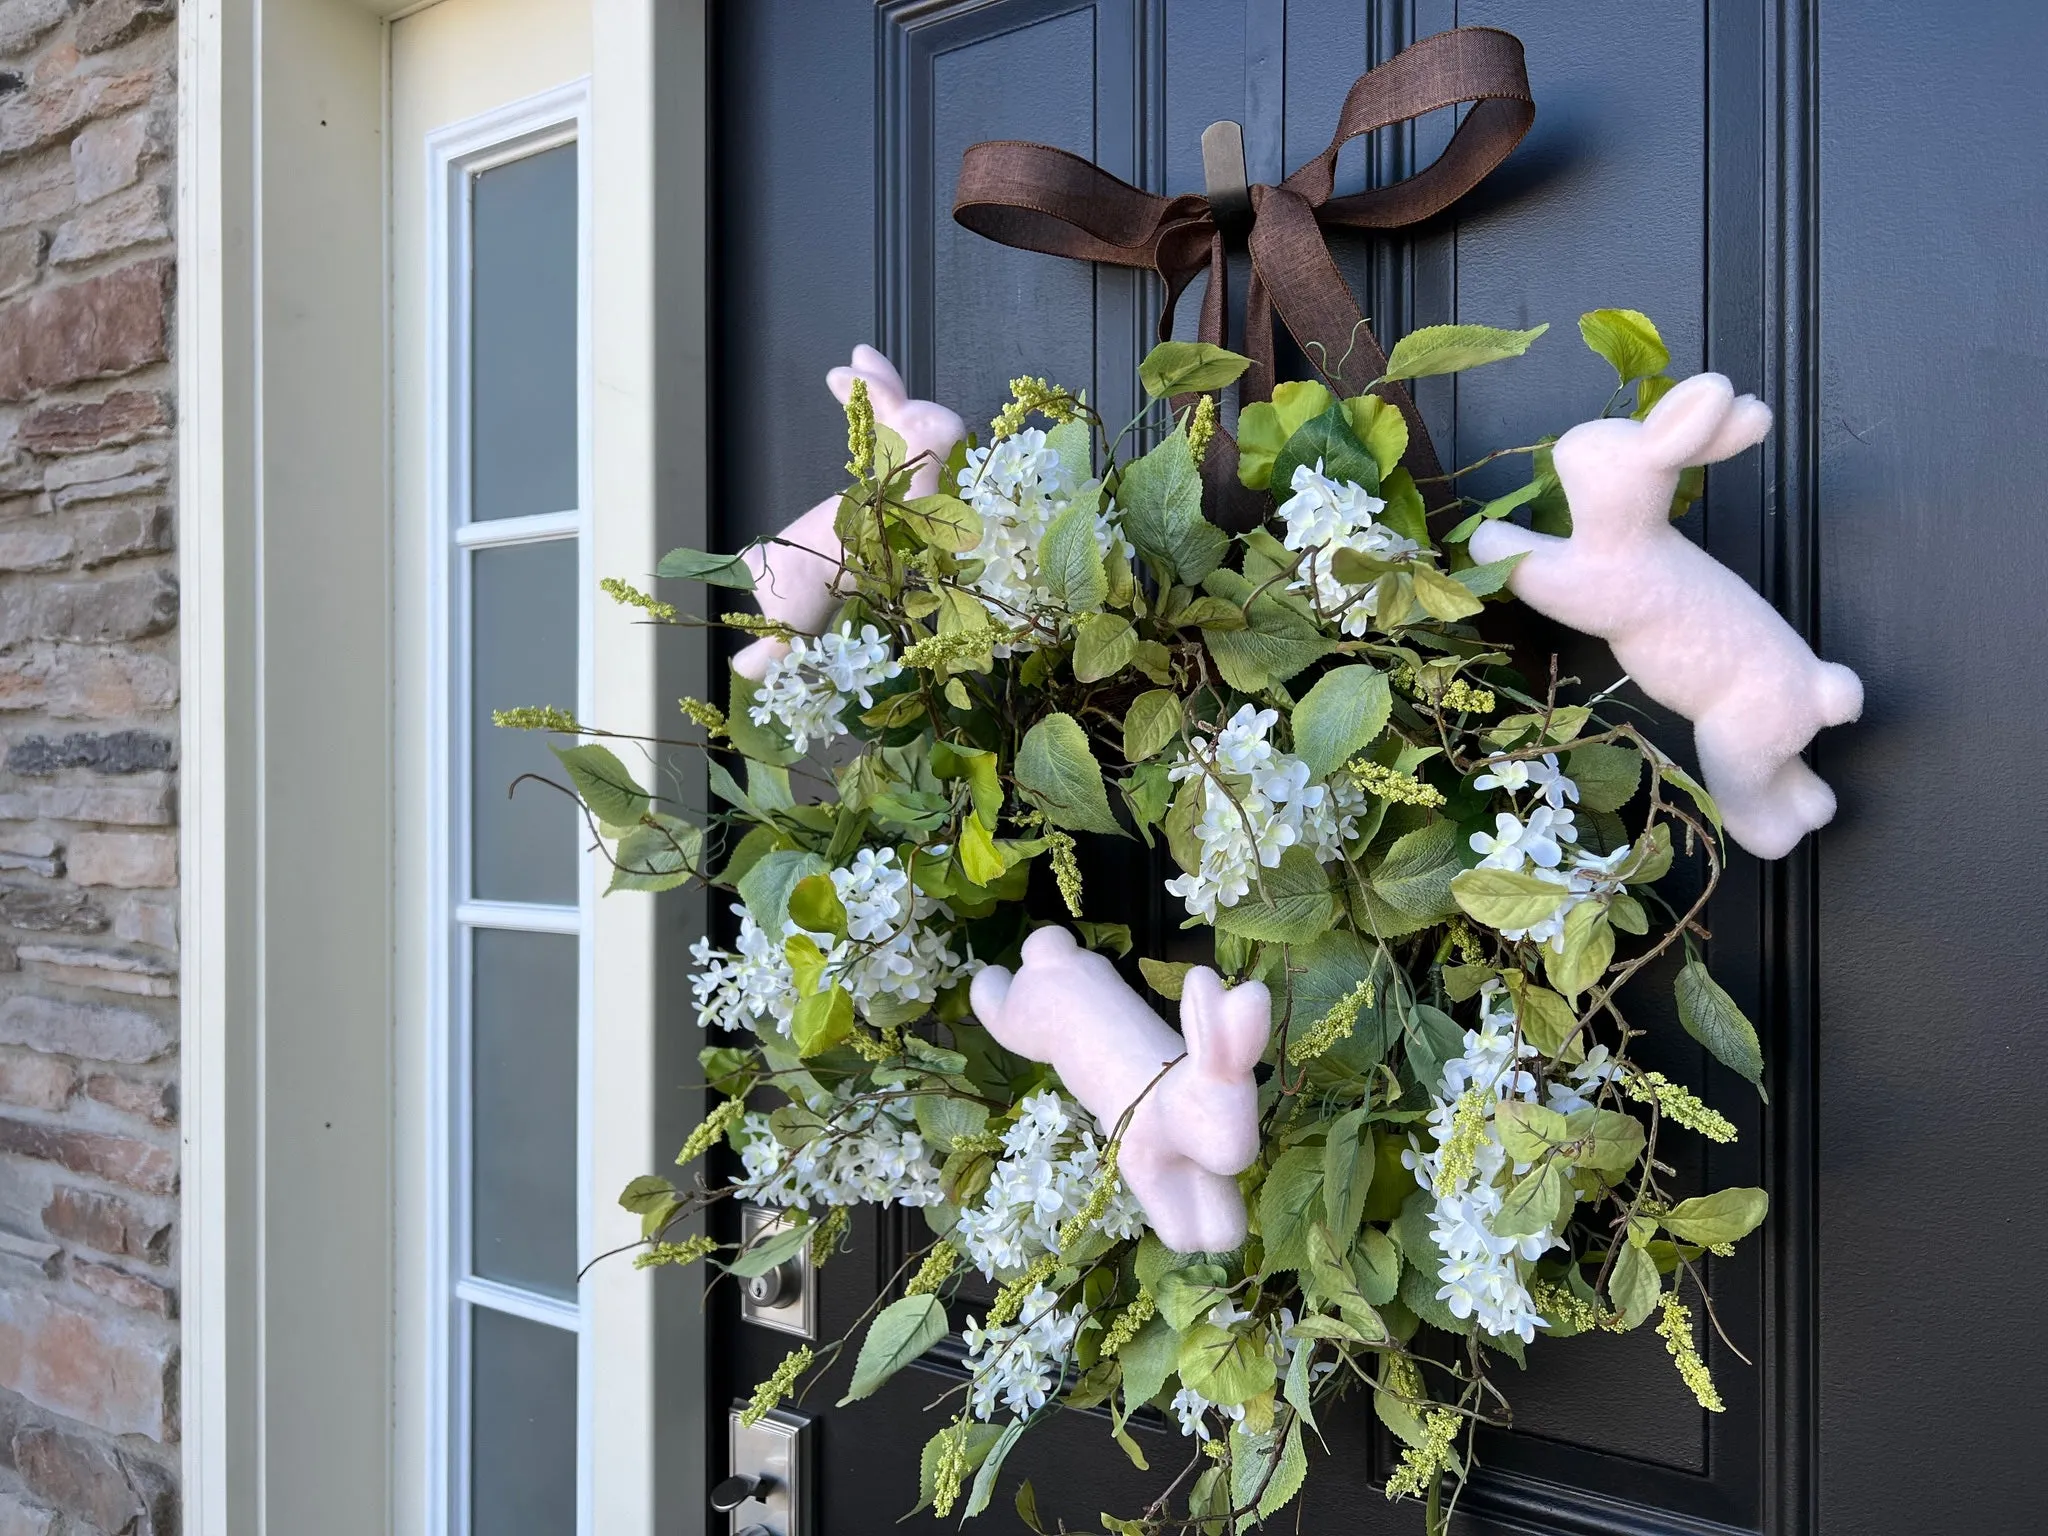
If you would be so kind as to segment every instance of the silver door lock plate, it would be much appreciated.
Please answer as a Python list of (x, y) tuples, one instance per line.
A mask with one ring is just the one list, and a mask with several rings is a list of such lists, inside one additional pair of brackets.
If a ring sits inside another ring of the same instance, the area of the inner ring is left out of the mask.
[(742, 1408), (736, 1405), (729, 1413), (729, 1476), (712, 1491), (713, 1508), (728, 1515), (731, 1536), (811, 1536), (808, 1419), (782, 1410), (772, 1410), (751, 1426), (742, 1423)]
[[(772, 1271), (742, 1280), (742, 1319), (807, 1339), (815, 1338), (816, 1285), (807, 1243)], [(790, 1219), (782, 1212), (754, 1205), (742, 1205), (743, 1239), (750, 1249), (792, 1227)]]

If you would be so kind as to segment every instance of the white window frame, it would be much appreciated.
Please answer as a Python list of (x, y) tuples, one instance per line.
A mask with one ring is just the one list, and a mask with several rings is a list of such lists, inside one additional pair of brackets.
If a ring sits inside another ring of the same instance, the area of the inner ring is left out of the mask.
[[(583, 1287), (573, 1304), (475, 1276), (471, 1263), (473, 934), (492, 929), (573, 935), (578, 938), (577, 1253), (593, 1253), (592, 1170), (596, 864), (579, 858), (576, 907), (470, 899), (472, 552), (575, 538), (578, 551), (577, 716), (589, 719), (595, 706), (591, 272), (593, 258), (589, 80), (581, 79), (436, 130), (427, 138), (428, 244), (427, 374), (433, 407), (428, 429), (428, 689), (430, 942), (428, 967), (428, 1276), (428, 1531), (471, 1536), (471, 1419), (473, 1311), (484, 1307), (573, 1333), (577, 1341), (577, 1503), (579, 1536), (594, 1532), (592, 1303)], [(474, 178), (482, 172), (572, 142), (578, 147), (577, 390), (578, 506), (530, 516), (479, 521), (470, 520), (471, 213)]]

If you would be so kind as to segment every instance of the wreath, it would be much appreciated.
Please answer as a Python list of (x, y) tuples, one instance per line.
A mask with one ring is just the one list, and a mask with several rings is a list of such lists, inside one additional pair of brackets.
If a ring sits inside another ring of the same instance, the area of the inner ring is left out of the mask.
[[(1054, 1412), (1088, 1407), (1141, 1469), (1129, 1418), (1149, 1406), (1185, 1439), (1187, 1463), (1146, 1509), (1102, 1520), (1115, 1532), (1224, 1531), (1278, 1515), (1310, 1475), (1323, 1405), (1362, 1392), (1404, 1449), (1385, 1492), (1423, 1501), (1430, 1533), (1444, 1531), (1483, 1427), (1509, 1422), (1499, 1365), (1541, 1341), (1652, 1324), (1703, 1409), (1723, 1408), (1700, 1345), (1714, 1321), (1705, 1268), (1765, 1219), (1764, 1190), (1678, 1188), (1672, 1139), (1734, 1140), (1737, 1127), (1685, 1085), (1639, 1063), (1668, 985), (1682, 1029), (1762, 1093), (1758, 1034), (1700, 959), (1701, 919), (1723, 868), (1721, 807), (1617, 698), (1620, 673), (1588, 682), (1518, 662), (1495, 621), (1518, 587), (1551, 613), (1590, 593), (1611, 609), (1660, 570), (1668, 524), (1699, 495), (1699, 465), (1755, 442), (1770, 418), (1712, 374), (1675, 384), (1655, 325), (1633, 310), (1585, 314), (1580, 333), (1619, 377), (1590, 435), (1500, 449), (1530, 464), (1526, 485), (1482, 506), (1454, 494), (1468, 467), (1417, 480), (1407, 417), (1375, 389), (1516, 358), (1542, 333), (1457, 324), (1412, 332), (1357, 391), (1284, 383), (1240, 412), (1234, 479), (1258, 503), (1255, 525), (1234, 536), (1204, 517), (1203, 469), (1218, 446), (1218, 397), (1249, 361), (1212, 343), (1163, 342), (1139, 370), (1149, 411), (1122, 427), (1058, 384), (1022, 377), (982, 443), (865, 348), (832, 379), (848, 420), (848, 486), (783, 535), (734, 555), (676, 550), (659, 575), (759, 595), (764, 612), (694, 618), (621, 581), (606, 589), (659, 624), (715, 624), (747, 636), (725, 703), (681, 701), (719, 810), (691, 815), (560, 709), (509, 711), (499, 722), (589, 738), (554, 748), (624, 892), (703, 884), (730, 901), (729, 941), (692, 946), (709, 1107), (677, 1159), (686, 1175), (637, 1178), (621, 1198), (646, 1235), (635, 1262), (759, 1276), (803, 1248), (828, 1263), (858, 1206), (914, 1208), (930, 1233), (847, 1336), (794, 1351), (751, 1398), (759, 1418), (852, 1355), (842, 1402), (869, 1397), (964, 1321), (965, 1359), (906, 1505), (978, 1515), (1019, 1439)], [(1091, 905), (1082, 852), (1157, 864), (1203, 965), (1134, 954), (1131, 928)], [(787, 1209), (790, 1225), (739, 1244), (702, 1233), (706, 1209), (735, 1198)], [(1655, 508), (1632, 567), (1581, 543), (1621, 504)], [(1790, 764), (1814, 725), (1807, 695), (1744, 709), (1792, 719)], [(1647, 689), (1661, 659), (1640, 643), (1630, 664)], [(1015, 1505), (1034, 1530), (1043, 1519), (1027, 1482)], [(1489, 529), (1515, 551), (1475, 562)]]

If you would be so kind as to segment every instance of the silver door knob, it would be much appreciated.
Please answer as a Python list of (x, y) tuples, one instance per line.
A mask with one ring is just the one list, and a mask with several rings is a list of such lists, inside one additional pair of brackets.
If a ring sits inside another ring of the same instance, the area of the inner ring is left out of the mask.
[(761, 1497), (773, 1487), (772, 1479), (745, 1474), (735, 1474), (715, 1485), (709, 1493), (709, 1502), (714, 1510), (721, 1513), (731, 1513), (747, 1500)]

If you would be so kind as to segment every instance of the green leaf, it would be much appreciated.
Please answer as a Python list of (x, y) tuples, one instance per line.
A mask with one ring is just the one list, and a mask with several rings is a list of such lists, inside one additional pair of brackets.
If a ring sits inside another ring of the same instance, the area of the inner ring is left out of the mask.
[(1327, 873), (1307, 848), (1296, 844), (1286, 849), (1277, 868), (1261, 871), (1261, 880), (1236, 906), (1218, 909), (1215, 926), (1227, 933), (1271, 943), (1307, 943), (1332, 927), (1341, 907)]
[(829, 867), (821, 856), (806, 850), (777, 849), (764, 855), (736, 881), (742, 901), (758, 926), (768, 934), (781, 934), (788, 914), (791, 895), (796, 885), (808, 876), (826, 873)]
[(851, 1384), (837, 1405), (842, 1407), (872, 1394), (894, 1374), (923, 1355), (950, 1332), (944, 1305), (936, 1295), (905, 1296), (884, 1309), (872, 1322), (860, 1349)]
[(1002, 1464), (1028, 1426), (1029, 1418), (1019, 1418), (1011, 1422), (994, 1442), (978, 1469), (961, 1517), (964, 1520), (984, 1512), (991, 1501)]
[(1355, 483), (1374, 493), (1381, 487), (1378, 463), (1352, 431), (1350, 419), (1340, 404), (1334, 402), (1295, 431), (1277, 455), (1270, 472), (1270, 488), (1277, 499), (1283, 500), (1290, 494), (1296, 469), (1306, 467), (1332, 481)]
[(1155, 1316), (1145, 1323), (1134, 1338), (1118, 1351), (1117, 1358), (1123, 1367), (1126, 1394), (1133, 1403), (1142, 1403), (1157, 1395), (1174, 1369), (1179, 1345), (1178, 1331), (1163, 1317)]
[(1250, 359), (1213, 344), (1170, 340), (1157, 344), (1139, 365), (1139, 380), (1151, 398), (1158, 399), (1177, 394), (1219, 390), (1236, 381), (1250, 365)]
[(1140, 695), (1127, 710), (1123, 728), (1123, 745), (1126, 760), (1135, 764), (1152, 758), (1180, 733), (1183, 709), (1181, 698), (1171, 690), (1155, 689)]
[(1501, 1210), (1487, 1222), (1488, 1227), (1499, 1237), (1524, 1237), (1548, 1229), (1553, 1225), (1563, 1184), (1563, 1172), (1558, 1162), (1545, 1160), (1515, 1183), (1504, 1198)]
[[(1558, 994), (1531, 981), (1524, 973), (1510, 969), (1503, 978), (1515, 1000), (1518, 1019), (1525, 1038), (1549, 1056), (1556, 1057), (1567, 1041), (1574, 1038), (1578, 1023), (1576, 1013)], [(1573, 1060), (1583, 1055), (1583, 1050), (1574, 1050)]]
[(1176, 1332), (1185, 1332), (1217, 1305), (1228, 1298), (1229, 1274), (1222, 1266), (1204, 1261), (1181, 1264), (1160, 1273), (1150, 1285), (1160, 1314)]
[(1339, 1251), (1349, 1247), (1360, 1227), (1375, 1167), (1375, 1141), (1365, 1122), (1370, 1108), (1362, 1105), (1329, 1123), (1322, 1155), (1322, 1203), (1330, 1235)]
[(1002, 809), (1004, 794), (1000, 780), (998, 759), (993, 752), (941, 741), (932, 744), (929, 761), (934, 774), (941, 780), (966, 779), (976, 816), (992, 832), (995, 828)]
[(1302, 1440), (1302, 1425), (1299, 1419), (1289, 1425), (1277, 1464), (1259, 1496), (1256, 1513), (1260, 1521), (1270, 1519), (1294, 1499), (1304, 1484), (1307, 1472), (1307, 1459)]
[(1478, 515), (1483, 519), (1494, 520), (1504, 517), (1521, 506), (1535, 500), (1545, 492), (1549, 483), (1540, 475), (1527, 484), (1490, 501), (1481, 507)]
[(1056, 826), (1072, 830), (1124, 835), (1109, 806), (1103, 777), (1084, 730), (1070, 715), (1055, 712), (1041, 719), (1026, 735), (1017, 753), (1014, 776), (1020, 792)]
[(1122, 515), (1121, 528), (1141, 557), (1153, 564), (1165, 567), (1170, 577), (1186, 584), (1197, 584), (1218, 567), (1229, 548), (1229, 537), (1202, 515), (1200, 476), (1191, 455), (1184, 430), (1177, 429), (1166, 440), (1125, 468), (1117, 486), (1117, 503)]
[(1514, 1099), (1501, 1101), (1496, 1110), (1495, 1124), (1502, 1146), (1514, 1162), (1532, 1164), (1543, 1160), (1572, 1138), (1565, 1114), (1541, 1105)]
[(1603, 903), (1585, 900), (1572, 908), (1564, 920), (1562, 952), (1544, 945), (1545, 972), (1552, 985), (1568, 999), (1574, 999), (1599, 981), (1612, 960), (1616, 943)]
[(1178, 1001), (1181, 997), (1186, 975), (1193, 967), (1192, 962), (1166, 962), (1147, 957), (1139, 957), (1139, 967), (1145, 980), (1152, 990), (1165, 999)]
[(975, 1100), (939, 1093), (918, 1094), (913, 1101), (913, 1108), (920, 1133), (945, 1151), (951, 1151), (954, 1141), (979, 1133), (986, 1125), (989, 1115), (987, 1108)]
[(1513, 330), (1474, 325), (1440, 325), (1421, 328), (1402, 338), (1392, 350), (1384, 380), (1402, 380), (1451, 373), (1519, 356), (1548, 329), (1547, 323), (1528, 330)]
[(1400, 1252), (1383, 1229), (1370, 1226), (1363, 1229), (1354, 1252), (1353, 1264), (1361, 1291), (1367, 1301), (1376, 1307), (1394, 1301), (1398, 1293), (1401, 1264)]
[(815, 933), (829, 933), (836, 939), (843, 939), (846, 933), (847, 914), (831, 876), (825, 872), (805, 876), (791, 888), (787, 906), (788, 916), (802, 929)]
[[(1374, 972), (1377, 954), (1349, 927), (1339, 927), (1319, 936), (1306, 946), (1292, 950), (1289, 970), (1268, 980), (1277, 1014), (1292, 1001), (1292, 1026), (1297, 1033), (1318, 1022)], [(1355, 1030), (1359, 1033), (1371, 1033), (1371, 1012), (1363, 1010)]]
[(658, 892), (674, 889), (695, 876), (702, 861), (702, 830), (669, 814), (651, 813), (649, 824), (637, 825), (620, 838), (613, 853), (614, 869), (605, 894), (621, 890)]
[(712, 585), (745, 591), (754, 590), (753, 574), (742, 556), (716, 554), (685, 547), (672, 550), (662, 557), (656, 569), (657, 576), (662, 578), (696, 580)]
[(841, 1042), (852, 1033), (855, 1021), (852, 999), (846, 988), (836, 985), (800, 998), (792, 1014), (791, 1035), (799, 1057), (807, 1058), (820, 1054)]
[(1338, 666), (1322, 676), (1297, 703), (1291, 716), (1295, 754), (1308, 764), (1312, 776), (1322, 779), (1372, 743), (1385, 727), (1391, 709), (1391, 693), (1386, 675), (1367, 664)]
[(1075, 920), (1073, 926), (1086, 947), (1120, 958), (1129, 956), (1133, 947), (1133, 938), (1129, 925), (1121, 923)]
[(1307, 1243), (1309, 1230), (1319, 1215), (1324, 1163), (1321, 1148), (1298, 1146), (1283, 1152), (1266, 1174), (1259, 1196), (1259, 1222), (1265, 1250), (1264, 1274), (1300, 1269), (1308, 1263)]
[(1537, 879), (1525, 873), (1501, 869), (1477, 868), (1463, 872), (1451, 881), (1452, 894), (1460, 907), (1477, 922), (1494, 929), (1525, 929), (1543, 921), (1555, 913), (1569, 895), (1564, 887)]
[(737, 1255), (724, 1266), (727, 1271), (742, 1278), (749, 1278), (769, 1273), (791, 1258), (808, 1244), (812, 1235), (808, 1218), (792, 1218), (793, 1225), (770, 1236)]
[(985, 887), (1000, 879), (1008, 867), (986, 825), (977, 816), (963, 819), (958, 847), (961, 868), (973, 884)]
[(1609, 1302), (1629, 1329), (1640, 1325), (1656, 1307), (1660, 1288), (1655, 1262), (1643, 1251), (1632, 1244), (1624, 1244), (1616, 1251), (1607, 1282)]
[(1569, 1155), (1577, 1166), (1619, 1175), (1631, 1169), (1645, 1148), (1645, 1134), (1641, 1123), (1630, 1114), (1588, 1107), (1566, 1116), (1570, 1142)]
[(1086, 501), (1078, 501), (1054, 519), (1038, 548), (1039, 569), (1048, 589), (1069, 613), (1079, 614), (1100, 609), (1108, 592), (1107, 576), (1096, 538), (1096, 512)]
[(957, 555), (972, 550), (983, 540), (982, 521), (971, 507), (957, 497), (941, 493), (916, 498), (904, 503), (891, 503), (888, 508), (888, 520), (907, 529), (929, 548)]
[(1640, 784), (1643, 761), (1640, 753), (1630, 748), (1607, 744), (1594, 744), (1573, 749), (1566, 758), (1565, 771), (1578, 787), (1583, 809), (1607, 812), (1619, 811), (1636, 795)]
[(1662, 1226), (1674, 1236), (1684, 1241), (1709, 1246), (1735, 1242), (1756, 1228), (1769, 1212), (1768, 1194), (1760, 1188), (1728, 1188), (1710, 1195), (1682, 1201), (1660, 1218)]
[(1453, 878), (1459, 874), (1457, 826), (1448, 821), (1441, 820), (1397, 838), (1368, 878), (1375, 893), (1395, 908), (1414, 917), (1430, 919), (1451, 915), (1457, 907), (1452, 894)]
[(1505, 588), (1514, 570), (1526, 556), (1520, 553), (1503, 559), (1449, 573), (1450, 578), (1476, 597), (1489, 596)]
[(1659, 766), (1659, 777), (1685, 791), (1718, 831), (1722, 828), (1722, 818), (1716, 803), (1710, 794), (1692, 777), (1674, 764), (1666, 763)]
[(1259, 692), (1290, 679), (1333, 648), (1309, 612), (1270, 590), (1253, 597), (1254, 587), (1243, 575), (1218, 569), (1203, 582), (1209, 592), (1245, 607), (1246, 629), (1234, 631), (1205, 627), (1201, 632), (1219, 672), (1230, 686), (1245, 692)]
[(1424, 564), (1416, 563), (1408, 568), (1416, 601), (1430, 617), (1446, 623), (1456, 622), (1480, 612), (1484, 606), (1478, 597), (1462, 583)]
[(670, 1181), (657, 1175), (641, 1175), (630, 1181), (618, 1198), (618, 1204), (630, 1213), (644, 1215), (675, 1199), (676, 1191)]
[(1040, 1536), (1045, 1536), (1037, 1506), (1035, 1492), (1028, 1476), (1020, 1483), (1015, 1496), (1014, 1505), (1019, 1518), (1027, 1528)]
[(1277, 1378), (1276, 1366), (1260, 1340), (1248, 1334), (1236, 1334), (1203, 1321), (1185, 1332), (1177, 1357), (1177, 1369), (1183, 1383), (1215, 1405), (1227, 1407), (1242, 1403), (1273, 1386)]
[(1387, 476), (1380, 489), (1386, 505), (1376, 516), (1377, 521), (1409, 539), (1426, 551), (1431, 545), (1424, 502), (1410, 472), (1404, 468), (1398, 468)]
[(1276, 458), (1296, 431), (1329, 408), (1333, 397), (1324, 385), (1311, 381), (1278, 383), (1270, 401), (1253, 403), (1243, 407), (1238, 424), (1239, 474), (1242, 483), (1253, 489), (1268, 489)]
[(573, 786), (587, 808), (604, 825), (627, 828), (638, 822), (649, 808), (650, 798), (615, 755), (602, 745), (589, 744), (565, 748), (550, 744), (550, 748), (568, 773)]
[(1072, 661), (1075, 678), (1082, 682), (1096, 682), (1112, 677), (1123, 670), (1135, 656), (1139, 638), (1130, 623), (1119, 614), (1098, 612), (1080, 615), (1075, 622), (1075, 642)]
[(1681, 969), (1674, 986), (1678, 1016), (1685, 1031), (1704, 1046), (1716, 1059), (1762, 1091), (1763, 1058), (1758, 1033), (1728, 993), (1714, 980), (1704, 963), (1692, 959)]
[(1643, 313), (1630, 309), (1597, 309), (1579, 316), (1579, 330), (1587, 346), (1614, 366), (1621, 384), (1663, 373), (1670, 363), (1670, 354), (1653, 322)]
[(1375, 460), (1382, 481), (1393, 472), (1408, 447), (1409, 429), (1405, 418), (1397, 406), (1377, 396), (1366, 394), (1343, 400), (1342, 405), (1354, 436), (1364, 444)]

